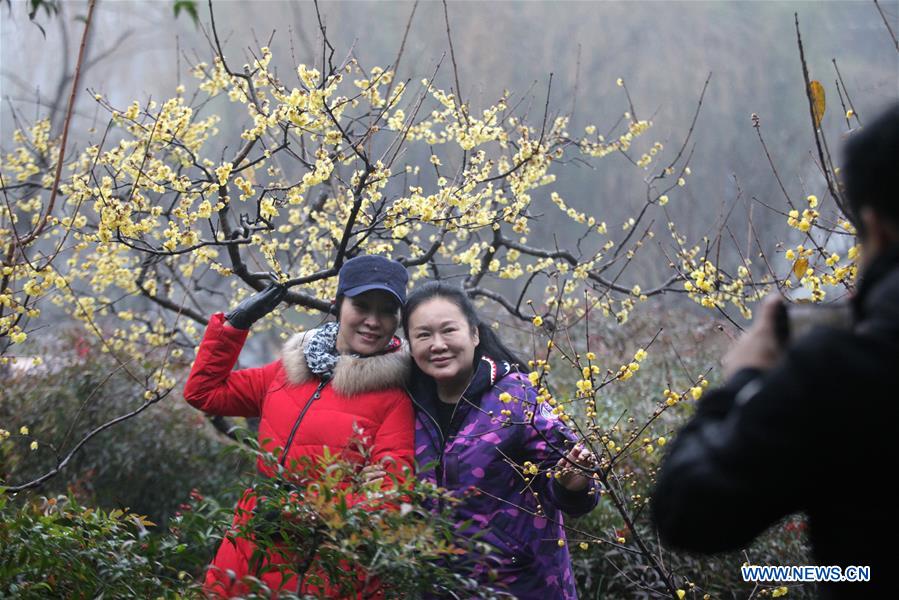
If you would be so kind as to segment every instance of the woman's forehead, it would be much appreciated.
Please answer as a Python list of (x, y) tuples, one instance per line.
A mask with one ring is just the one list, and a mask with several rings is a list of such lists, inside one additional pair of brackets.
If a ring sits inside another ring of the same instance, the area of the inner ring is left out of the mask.
[(447, 299), (440, 297), (434, 297), (423, 302), (414, 309), (409, 318), (411, 324), (431, 324), (449, 322), (467, 322), (464, 314), (460, 308), (453, 302)]

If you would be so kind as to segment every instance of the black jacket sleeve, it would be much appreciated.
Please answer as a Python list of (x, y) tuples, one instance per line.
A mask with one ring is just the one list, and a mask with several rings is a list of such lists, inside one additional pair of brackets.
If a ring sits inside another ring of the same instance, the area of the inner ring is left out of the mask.
[(652, 517), (662, 538), (668, 545), (696, 552), (719, 552), (744, 548), (754, 537), (783, 516), (802, 509), (809, 490), (822, 476), (824, 465), (814, 455), (817, 436), (837, 435), (819, 417), (828, 418), (816, 411), (816, 401), (828, 392), (822, 382), (833, 379), (822, 377), (821, 350), (832, 341), (823, 333), (806, 337), (802, 344), (790, 350), (775, 368), (765, 373), (749, 370), (740, 371), (722, 387), (712, 390), (702, 398), (693, 417), (677, 435), (662, 464), (651, 500)]

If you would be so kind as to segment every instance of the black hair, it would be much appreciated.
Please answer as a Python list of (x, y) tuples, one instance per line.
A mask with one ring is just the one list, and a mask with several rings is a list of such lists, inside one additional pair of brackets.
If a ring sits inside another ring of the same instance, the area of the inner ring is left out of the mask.
[(866, 234), (860, 219), (861, 208), (869, 207), (881, 218), (888, 220), (893, 226), (899, 226), (899, 200), (895, 196), (896, 177), (899, 172), (899, 103), (894, 103), (873, 121), (851, 135), (844, 149), (843, 181), (847, 203), (848, 216), (855, 226), (862, 239)]
[(479, 342), (475, 350), (475, 362), (485, 355), (494, 360), (509, 362), (515, 369), (515, 365), (524, 366), (524, 362), (498, 338), (491, 327), (481, 322), (474, 306), (465, 291), (458, 287), (438, 281), (431, 281), (415, 289), (408, 297), (402, 311), (402, 324), (405, 337), (409, 341), (409, 318), (416, 308), (427, 301), (436, 298), (441, 298), (453, 303), (459, 308), (472, 330), (478, 332)]

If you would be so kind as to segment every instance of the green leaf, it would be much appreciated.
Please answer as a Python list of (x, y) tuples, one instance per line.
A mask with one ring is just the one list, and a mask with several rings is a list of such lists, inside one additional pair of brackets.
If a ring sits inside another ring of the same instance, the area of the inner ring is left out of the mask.
[(196, 3), (196, 0), (175, 0), (173, 6), (175, 18), (178, 17), (182, 9), (190, 16), (195, 26), (197, 26), (199, 20)]
[(30, 0), (29, 4), (31, 5), (29, 13), (29, 19), (33, 21), (41, 7), (46, 11), (47, 15), (57, 14), (59, 10), (58, 3), (54, 0)]

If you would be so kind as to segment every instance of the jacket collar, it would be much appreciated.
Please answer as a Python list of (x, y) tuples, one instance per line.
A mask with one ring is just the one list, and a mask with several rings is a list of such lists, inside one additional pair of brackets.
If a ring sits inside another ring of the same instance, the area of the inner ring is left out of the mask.
[(511, 366), (508, 362), (502, 361), (497, 361), (483, 354), (478, 361), (478, 366), (467, 389), (463, 395), (472, 402), (477, 402), (480, 397), (497, 383), (501, 379), (511, 372)]
[[(410, 360), (407, 343), (402, 342), (397, 345), (391, 344), (385, 353), (368, 357), (341, 355), (335, 367), (331, 384), (335, 391), (345, 396), (352, 396), (362, 393), (394, 388), (401, 388), (408, 378), (410, 367)], [(311, 340), (315, 330), (293, 335), (285, 344), (282, 350), (282, 363), (289, 383), (295, 385), (305, 382), (315, 377), (310, 371), (306, 362), (304, 348)]]
[(872, 334), (880, 338), (892, 340), (899, 338), (899, 243), (873, 260), (863, 274), (856, 294), (852, 300), (857, 331)]
[(899, 265), (899, 243), (884, 252), (870, 263), (863, 274), (853, 301), (857, 318), (868, 312), (871, 297), (878, 295), (871, 292), (876, 288), (883, 287), (878, 285), (892, 273)]

